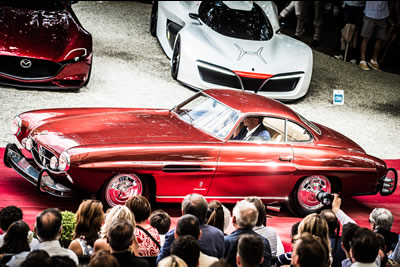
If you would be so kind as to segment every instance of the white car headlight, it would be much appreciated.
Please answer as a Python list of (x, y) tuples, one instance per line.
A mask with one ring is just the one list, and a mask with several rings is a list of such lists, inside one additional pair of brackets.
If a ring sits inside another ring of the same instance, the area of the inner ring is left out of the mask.
[(31, 151), (33, 147), (33, 140), (30, 138), (29, 138), (26, 140), (25, 147), (28, 151)]
[(22, 121), (19, 116), (15, 116), (13, 120), (11, 129), (12, 129), (13, 134), (17, 136), (20, 133), (22, 125)]
[(59, 170), (63, 171), (67, 171), (69, 169), (70, 165), (70, 158), (69, 154), (65, 151), (61, 153), (59, 160)]

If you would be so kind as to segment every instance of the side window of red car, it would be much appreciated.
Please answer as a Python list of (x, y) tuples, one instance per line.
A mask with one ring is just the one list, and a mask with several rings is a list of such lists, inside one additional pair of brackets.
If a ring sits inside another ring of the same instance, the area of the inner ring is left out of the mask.
[(287, 141), (290, 142), (305, 142), (310, 141), (312, 140), (312, 136), (307, 129), (300, 125), (290, 121), (288, 121), (287, 128)]
[(263, 124), (267, 129), (271, 137), (269, 141), (276, 142), (284, 142), (285, 140), (284, 135), (285, 137), (285, 120), (278, 118), (268, 117), (264, 117), (263, 122)]

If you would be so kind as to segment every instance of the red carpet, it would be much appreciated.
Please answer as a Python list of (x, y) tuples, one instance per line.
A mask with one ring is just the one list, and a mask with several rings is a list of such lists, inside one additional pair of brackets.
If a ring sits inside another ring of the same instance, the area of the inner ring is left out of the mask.
[[(21, 208), (24, 213), (24, 219), (32, 228), (37, 214), (44, 209), (48, 207), (57, 207), (61, 210), (65, 210), (76, 211), (82, 199), (64, 199), (51, 196), (47, 194), (39, 193), (33, 185), (26, 181), (12, 169), (5, 167), (3, 162), (4, 148), (0, 148), (0, 209), (9, 205), (15, 205)], [(400, 193), (398, 189), (393, 195), (387, 197), (383, 197), (379, 195), (346, 198), (342, 200), (342, 209), (361, 226), (365, 227), (369, 227), (368, 218), (372, 209), (376, 207), (383, 207), (391, 210), (395, 219), (392, 231), (400, 233), (400, 202)], [(267, 220), (267, 225), (276, 229), (284, 244), (286, 250), (290, 250), (290, 230), (292, 225), (302, 219), (294, 217), (287, 212), (283, 211), (279, 213), (268, 212), (271, 217)], [(161, 204), (154, 208), (162, 208), (172, 216), (173, 225), (175, 225), (176, 221), (180, 214), (180, 205), (174, 204)], [(394, 168), (400, 173), (400, 160), (385, 160), (388, 166)], [(230, 232), (234, 229), (230, 227)]]

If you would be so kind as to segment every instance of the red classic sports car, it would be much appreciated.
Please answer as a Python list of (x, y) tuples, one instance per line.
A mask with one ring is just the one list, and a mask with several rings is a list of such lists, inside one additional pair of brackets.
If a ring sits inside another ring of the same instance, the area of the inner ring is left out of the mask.
[(18, 87), (56, 89), (78, 89), (84, 86), (89, 82), (92, 59), (92, 36), (81, 25), (71, 7), (71, 1), (35, 0), (25, 0), (21, 1), (9, 0), (0, 0), (0, 84)]
[[(72, 196), (75, 191), (98, 193), (108, 206), (125, 203), (130, 196), (142, 194), (159, 202), (180, 202), (185, 195), (196, 192), (203, 195), (209, 200), (217, 199), (223, 202), (233, 203), (248, 196), (258, 196), (266, 203), (277, 204), (287, 202), (290, 209), (301, 216), (319, 210), (323, 205), (315, 196), (322, 192), (339, 192), (343, 195), (390, 194), (395, 191), (397, 180), (397, 171), (388, 170), (384, 161), (366, 154), (362, 148), (341, 134), (324, 126), (310, 122), (280, 102), (256, 94), (231, 89), (210, 89), (199, 92), (171, 110), (128, 108), (79, 108), (36, 110), (20, 114), (13, 120), (13, 131), (21, 145), (32, 154), (32, 159), (26, 158), (15, 144), (8, 144), (4, 158), (6, 166), (11, 167), (41, 190), (60, 197)], [(244, 119), (258, 117), (269, 133), (269, 139), (236, 140), (232, 138), (241, 129)]]

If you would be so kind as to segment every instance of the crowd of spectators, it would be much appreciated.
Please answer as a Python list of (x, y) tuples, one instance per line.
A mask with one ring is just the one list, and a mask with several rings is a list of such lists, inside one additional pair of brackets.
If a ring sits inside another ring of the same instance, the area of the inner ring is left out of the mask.
[[(258, 197), (249, 197), (237, 202), (231, 212), (218, 201), (207, 202), (201, 194), (188, 194), (182, 202), (181, 209), (182, 215), (178, 220), (175, 228), (171, 227), (171, 218), (164, 210), (151, 211), (151, 205), (144, 196), (136, 196), (129, 199), (126, 205), (118, 205), (110, 209), (104, 214), (101, 202), (94, 200), (83, 200), (76, 213), (76, 225), (68, 248), (61, 247), (59, 240), (63, 231), (61, 211), (54, 208), (45, 209), (37, 216), (33, 234), (23, 218), (22, 210), (15, 206), (9, 206), (0, 210), (0, 226), (4, 233), (0, 237), (0, 266), (89, 266), (93, 267), (108, 266), (127, 266), (150, 267), (156, 266), (189, 267), (219, 267), (294, 266), (298, 267), (361, 266), (400, 266), (396, 262), (400, 261), (400, 242), (399, 235), (391, 231), (393, 216), (389, 210), (382, 208), (373, 209), (369, 217), (370, 229), (358, 226), (355, 221), (341, 210), (341, 198), (335, 193), (331, 209), (323, 209), (320, 214), (314, 213), (308, 215), (293, 225), (291, 232), (292, 250), (285, 252), (282, 242), (275, 229), (267, 226), (265, 206)], [(229, 224), (235, 229), (231, 232), (226, 232)]]
[[(313, 47), (318, 49), (324, 46), (329, 46), (333, 44), (333, 51), (336, 58), (356, 64), (357, 63), (362, 70), (380, 70), (382, 66), (391, 66), (400, 67), (399, 62), (393, 62), (393, 58), (399, 57), (398, 49), (400, 40), (398, 39), (400, 31), (400, 2), (393, 0), (389, 1), (276, 1), (279, 13), (279, 19), (284, 32), (290, 34), (295, 38), (300, 40), (305, 41), (304, 36), (308, 25), (312, 26), (310, 33), (312, 40), (309, 44)], [(289, 29), (291, 24), (290, 21), (293, 21), (291, 32)]]

